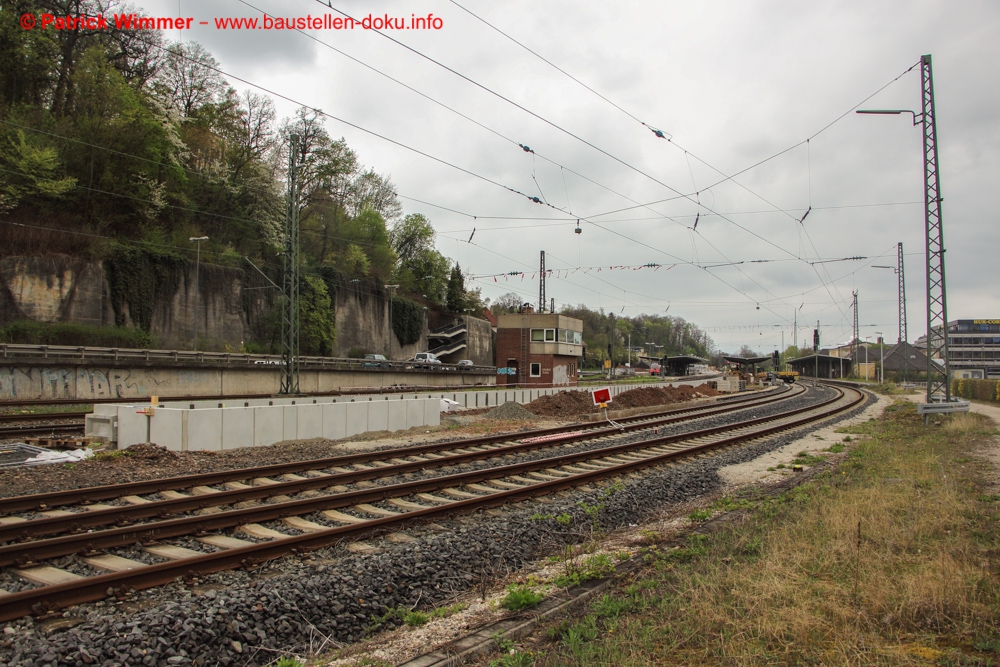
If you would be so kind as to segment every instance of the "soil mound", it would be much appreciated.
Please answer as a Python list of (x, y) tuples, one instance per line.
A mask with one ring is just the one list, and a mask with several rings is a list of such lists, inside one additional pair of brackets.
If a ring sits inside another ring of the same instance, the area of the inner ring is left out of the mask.
[[(677, 387), (643, 387), (624, 392), (615, 397), (608, 409), (625, 409), (656, 406), (684, 402), (700, 398), (716, 396), (721, 393), (705, 384), (695, 387), (684, 385)], [(524, 407), (529, 411), (540, 416), (571, 418), (576, 415), (595, 412), (599, 410), (593, 403), (590, 391), (567, 391), (540, 397)]]
[(512, 401), (508, 401), (503, 404), (491, 410), (482, 417), (488, 419), (517, 420), (535, 419), (537, 415), (525, 409), (519, 403)]

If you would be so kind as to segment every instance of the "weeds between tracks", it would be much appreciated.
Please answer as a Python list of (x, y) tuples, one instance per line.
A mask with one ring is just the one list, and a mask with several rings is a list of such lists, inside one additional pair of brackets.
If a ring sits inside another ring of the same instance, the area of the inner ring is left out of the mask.
[(879, 419), (848, 429), (869, 437), (853, 443), (844, 464), (781, 496), (757, 501), (744, 518), (708, 536), (694, 535), (688, 548), (663, 551), (650, 547), (643, 558), (648, 564), (593, 605), (585, 616), (563, 621), (522, 651), (537, 665), (594, 665), (705, 664), (1000, 665), (1000, 497), (996, 491), (1000, 473), (981, 458), (982, 446), (1000, 447), (1000, 430), (976, 413), (941, 419), (940, 426), (926, 428), (912, 406), (896, 403)]

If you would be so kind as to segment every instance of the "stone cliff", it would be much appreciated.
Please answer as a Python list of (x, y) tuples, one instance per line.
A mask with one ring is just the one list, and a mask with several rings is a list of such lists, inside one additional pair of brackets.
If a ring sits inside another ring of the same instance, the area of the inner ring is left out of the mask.
[[(201, 263), (197, 293), (195, 287), (195, 267), (193, 263), (180, 268), (171, 289), (158, 293), (154, 300), (150, 328), (160, 349), (192, 349), (196, 308), (200, 350), (238, 349), (241, 343), (259, 339), (266, 328), (263, 322), (276, 295), (273, 289), (256, 281), (252, 286), (243, 270)], [(19, 320), (76, 323), (98, 326), (114, 326), (115, 319), (106, 267), (99, 261), (64, 255), (38, 257), (8, 257), (0, 259), (0, 326)], [(390, 353), (389, 301), (386, 297), (372, 292), (360, 282), (356, 287), (339, 289), (331, 296), (336, 313), (336, 345), (333, 356), (346, 357), (353, 348), (398, 359), (410, 358), (416, 352), (428, 349), (426, 315), (420, 340), (404, 347), (393, 334)], [(476, 326), (480, 321), (470, 319), (479, 335), (469, 346), (476, 363), (492, 364), (492, 349), (488, 327)], [(120, 307), (127, 325), (133, 326), (127, 303)]]

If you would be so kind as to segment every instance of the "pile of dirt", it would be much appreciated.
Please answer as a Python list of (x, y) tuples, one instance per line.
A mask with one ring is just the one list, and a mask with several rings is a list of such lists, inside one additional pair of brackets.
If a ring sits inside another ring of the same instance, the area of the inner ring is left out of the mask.
[[(689, 401), (699, 398), (716, 396), (721, 394), (706, 383), (696, 387), (684, 385), (677, 387), (643, 387), (624, 392), (614, 397), (609, 409), (626, 409), (657, 406)], [(540, 416), (571, 418), (576, 415), (595, 412), (599, 410), (593, 403), (590, 391), (567, 391), (540, 397), (524, 407), (529, 411)]]
[(564, 391), (542, 396), (525, 405), (526, 410), (538, 416), (563, 417), (570, 417), (595, 410), (591, 393), (586, 391)]
[(154, 461), (159, 461), (165, 459), (176, 459), (178, 454), (163, 447), (155, 444), (147, 443), (142, 443), (127, 447), (124, 451), (125, 455), (137, 459), (144, 459)]
[(516, 402), (512, 401), (508, 401), (491, 410), (482, 417), (486, 419), (503, 420), (518, 420), (537, 419), (536, 414), (532, 413)]

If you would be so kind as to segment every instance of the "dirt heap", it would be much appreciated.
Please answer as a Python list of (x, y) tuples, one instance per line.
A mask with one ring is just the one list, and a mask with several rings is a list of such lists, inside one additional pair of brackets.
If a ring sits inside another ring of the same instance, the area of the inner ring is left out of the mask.
[(527, 410), (518, 403), (513, 401), (508, 401), (484, 414), (482, 418), (489, 419), (516, 420), (537, 419), (537, 415)]
[[(720, 393), (705, 383), (697, 387), (684, 385), (677, 387), (643, 387), (624, 392), (614, 397), (613, 402), (609, 405), (609, 409), (627, 409), (641, 407), (649, 407), (689, 401), (698, 398), (716, 396)], [(560, 417), (570, 418), (576, 415), (595, 412), (599, 410), (593, 403), (590, 391), (566, 391), (541, 397), (524, 406), (527, 410), (539, 416)]]

